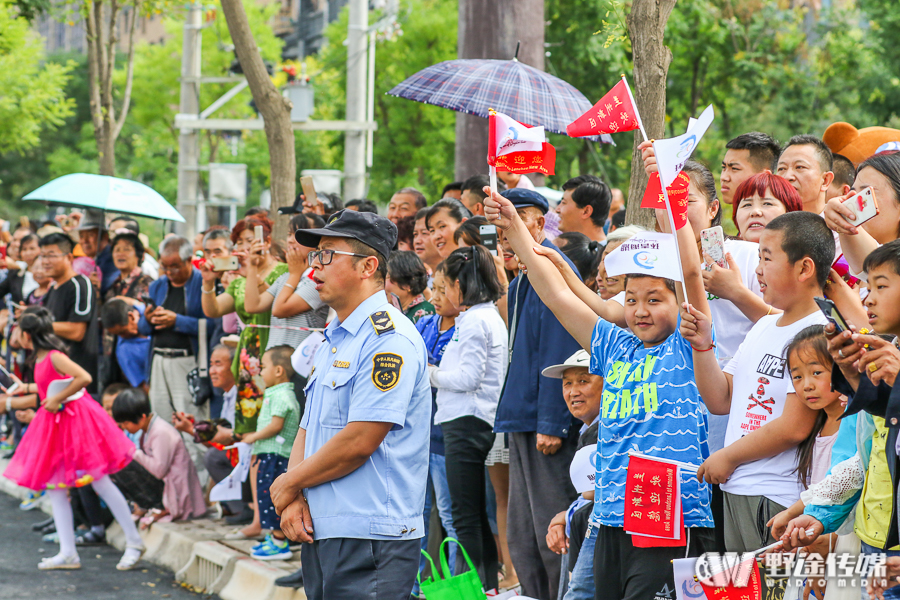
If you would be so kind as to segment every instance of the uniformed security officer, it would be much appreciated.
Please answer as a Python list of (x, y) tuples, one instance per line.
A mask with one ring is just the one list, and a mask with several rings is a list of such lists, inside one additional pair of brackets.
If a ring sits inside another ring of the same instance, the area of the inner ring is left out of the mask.
[(378, 600), (408, 600), (417, 572), (428, 464), (431, 404), (425, 343), (410, 320), (388, 303), (384, 288), (387, 259), (397, 240), (397, 226), (379, 215), (343, 210), (332, 216), (324, 229), (298, 230), (295, 235), (301, 245), (318, 248), (308, 256), (320, 296), (338, 315), (325, 330), (326, 341), (317, 352), (306, 390), (306, 408), (287, 471), (271, 485), (272, 498), (287, 537), (304, 542), (301, 561), (306, 595), (311, 600), (369, 599)]

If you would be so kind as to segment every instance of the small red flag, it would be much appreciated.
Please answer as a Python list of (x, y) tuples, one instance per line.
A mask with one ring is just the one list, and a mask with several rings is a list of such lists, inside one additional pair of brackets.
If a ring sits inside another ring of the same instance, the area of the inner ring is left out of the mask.
[(630, 455), (628, 467), (625, 495), (624, 530), (633, 536), (645, 536), (651, 538), (661, 538), (660, 541), (683, 539), (683, 518), (680, 493), (679, 465), (656, 460), (652, 460)]
[(639, 128), (637, 112), (633, 105), (626, 80), (622, 79), (588, 111), (567, 126), (567, 134), (571, 137), (583, 137), (606, 133), (610, 134), (631, 131)]
[[(676, 229), (681, 229), (687, 221), (687, 213), (690, 177), (682, 171), (676, 177), (672, 184), (667, 187), (667, 193), (673, 208), (673, 219), (675, 223)], [(653, 172), (650, 177), (647, 188), (641, 203), (641, 208), (663, 209), (667, 208), (664, 196), (662, 192), (660, 177), (658, 172)]]
[[(514, 120), (504, 114), (493, 111), (489, 117), (489, 141), (488, 164), (499, 170), (520, 174), (539, 172), (545, 175), (554, 175), (556, 154), (554, 146), (546, 142), (542, 127), (537, 128)], [(516, 151), (511, 149), (517, 146), (524, 149)]]
[(555, 175), (556, 148), (547, 142), (543, 142), (541, 152), (516, 152), (497, 157), (493, 166), (497, 169), (514, 173), (521, 174), (539, 172), (545, 175)]

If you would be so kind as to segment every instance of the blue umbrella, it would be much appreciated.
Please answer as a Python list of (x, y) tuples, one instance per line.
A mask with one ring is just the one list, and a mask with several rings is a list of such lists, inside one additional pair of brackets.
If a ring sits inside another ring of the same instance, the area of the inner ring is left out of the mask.
[[(391, 95), (488, 118), (490, 107), (520, 122), (533, 126), (542, 126), (548, 131), (565, 135), (567, 125), (591, 108), (592, 104), (584, 95), (570, 84), (552, 75), (515, 60), (471, 59), (456, 59), (442, 62), (422, 70), (397, 85), (387, 93)], [(599, 139), (605, 143), (613, 143), (610, 135), (604, 134)]]
[(22, 199), (41, 201), (57, 204), (99, 209), (106, 211), (181, 222), (186, 221), (175, 208), (155, 190), (141, 183), (126, 179), (83, 173), (76, 173), (60, 177), (40, 187), (27, 195)]

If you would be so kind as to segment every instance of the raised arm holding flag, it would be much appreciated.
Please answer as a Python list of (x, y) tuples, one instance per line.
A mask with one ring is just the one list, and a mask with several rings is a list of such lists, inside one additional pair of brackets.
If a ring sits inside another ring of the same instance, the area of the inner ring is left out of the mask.
[[(626, 276), (625, 330), (601, 318), (569, 288), (553, 263), (534, 250), (534, 242), (511, 203), (496, 193), (484, 200), (486, 218), (505, 231), (505, 237), (526, 268), (529, 283), (568, 332), (591, 354), (591, 372), (605, 378), (595, 476), (603, 501), (594, 504), (591, 523), (597, 527), (597, 544), (593, 559), (594, 580), (603, 584), (602, 599), (648, 597), (658, 590), (671, 590), (674, 583), (669, 560), (713, 550), (714, 536), (709, 487), (690, 476), (679, 476), (679, 486), (669, 485), (670, 499), (680, 498), (680, 507), (670, 502), (678, 527), (682, 520), (691, 533), (676, 540), (649, 538), (640, 547), (625, 530), (624, 516), (626, 509), (655, 521), (659, 516), (651, 506), (649, 476), (645, 508), (636, 508), (635, 492), (626, 500), (628, 450), (635, 450), (666, 461), (676, 460), (698, 465), (708, 455), (705, 415), (692, 367), (692, 347), (677, 329), (679, 305), (684, 299), (671, 280), (679, 278), (678, 266), (663, 267), (658, 255), (641, 257), (633, 253), (623, 269)], [(700, 311), (708, 314), (709, 308), (703, 284), (700, 259), (690, 224), (671, 234), (658, 234), (665, 242), (652, 249), (673, 254), (674, 236), (682, 237), (680, 249), (688, 300)], [(714, 349), (711, 344), (696, 351), (708, 352)]]

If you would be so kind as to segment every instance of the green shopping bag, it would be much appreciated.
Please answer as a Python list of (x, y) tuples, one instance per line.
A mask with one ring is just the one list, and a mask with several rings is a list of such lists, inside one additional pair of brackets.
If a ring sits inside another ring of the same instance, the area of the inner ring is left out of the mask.
[[(448, 537), (442, 543), (439, 549), (439, 557), (444, 577), (440, 580), (440, 574), (429, 554), (423, 550), (422, 553), (431, 565), (432, 577), (423, 582), (420, 579), (420, 589), (427, 600), (485, 600), (486, 596), (476, 569), (464, 548), (457, 540)], [(466, 573), (450, 576), (450, 569), (444, 547), (450, 541), (457, 545), (468, 565), (469, 569)]]

